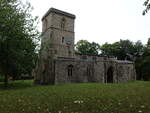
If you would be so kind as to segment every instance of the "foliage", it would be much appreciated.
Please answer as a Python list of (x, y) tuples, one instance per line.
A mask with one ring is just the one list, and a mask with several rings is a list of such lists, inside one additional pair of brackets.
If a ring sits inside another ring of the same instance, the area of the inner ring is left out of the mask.
[(150, 4), (149, 0), (146, 0), (143, 5), (146, 7), (144, 11), (143, 10), (143, 15), (145, 15), (150, 9)]
[(134, 55), (138, 57), (143, 55), (144, 53), (144, 46), (140, 40), (138, 40), (134, 45)]
[(37, 17), (32, 17), (32, 15), (30, 13), (32, 9), (31, 5), (29, 3), (25, 4), (22, 4), (21, 1), (17, 0), (1, 0), (0, 3), (0, 50), (0, 71), (4, 76), (5, 74), (5, 81), (7, 84), (8, 78), (8, 76), (12, 76), (14, 77), (19, 76), (23, 73), (27, 73), (30, 74), (32, 70), (35, 65), (37, 54), (35, 53), (35, 49), (38, 42), (38, 32), (36, 28)]
[(134, 47), (132, 42), (128, 40), (121, 40), (118, 42), (114, 42), (116, 43), (110, 44), (106, 43), (101, 46), (101, 54), (103, 55), (116, 57), (120, 60), (124, 60), (128, 58), (129, 59), (131, 58), (129, 56), (133, 55), (134, 51)]
[(142, 77), (140, 77), (144, 80), (148, 80), (146, 81), (150, 80), (150, 56), (145, 56), (147, 57), (144, 57), (141, 63), (141, 68), (140, 66), (141, 70), (140, 68), (142, 75)]
[(150, 109), (150, 96), (148, 92), (150, 92), (150, 86), (149, 82), (138, 81), (134, 82), (125, 83), (109, 84), (95, 83), (73, 84), (49, 86), (34, 86), (31, 81), (16, 81), (11, 84), (11, 88), (6, 90), (0, 89), (0, 113), (55, 113), (149, 113)]
[(147, 43), (144, 47), (144, 51), (142, 55), (139, 57), (137, 59), (135, 63), (136, 64), (135, 67), (136, 65), (137, 75), (138, 75), (137, 78), (138, 80), (142, 79), (146, 80), (150, 80), (150, 69), (149, 71), (150, 67), (150, 38), (149, 38)]
[(82, 40), (78, 41), (75, 47), (76, 47), (76, 52), (81, 54), (94, 55), (98, 55), (99, 54), (100, 46), (98, 43), (93, 42), (91, 43), (86, 40)]
[(105, 55), (108, 56), (113, 56), (113, 49), (112, 44), (111, 44), (106, 43), (102, 45), (100, 49), (101, 49), (101, 54), (105, 56)]

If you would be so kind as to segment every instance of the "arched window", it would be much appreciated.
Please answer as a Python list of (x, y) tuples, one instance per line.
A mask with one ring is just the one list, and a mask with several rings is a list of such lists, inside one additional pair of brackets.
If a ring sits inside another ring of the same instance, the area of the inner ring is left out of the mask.
[(62, 45), (64, 42), (64, 37), (62, 37)]
[(87, 65), (87, 76), (89, 76), (89, 77), (94, 75), (94, 70), (93, 66), (89, 65), (88, 67)]
[(73, 65), (68, 65), (68, 76), (72, 76), (73, 72)]
[(65, 27), (66, 19), (63, 17), (61, 21), (61, 29), (64, 29)]
[(87, 78), (88, 82), (95, 82), (94, 73), (94, 69), (93, 65), (88, 65), (87, 68)]
[(88, 65), (87, 70), (87, 76), (90, 76), (90, 67)]

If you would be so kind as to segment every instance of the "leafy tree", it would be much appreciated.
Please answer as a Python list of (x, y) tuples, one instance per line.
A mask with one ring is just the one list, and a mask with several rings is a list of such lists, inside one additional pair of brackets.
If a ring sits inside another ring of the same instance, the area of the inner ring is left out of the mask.
[(143, 10), (143, 15), (145, 15), (150, 9), (150, 4), (149, 0), (146, 0), (143, 5), (146, 7), (144, 11)]
[(150, 38), (148, 38), (147, 45), (146, 45), (149, 49), (150, 47)]
[(101, 46), (101, 49), (102, 55), (111, 56), (116, 57), (120, 60), (124, 60), (128, 58), (129, 60), (130, 58), (128, 57), (132, 56), (132, 55), (134, 51), (134, 47), (132, 42), (128, 40), (121, 40), (118, 42), (114, 42), (116, 43), (110, 44), (106, 43)]
[(141, 70), (140, 68), (141, 72), (141, 78), (139, 79), (143, 78), (142, 79), (147, 81), (150, 80), (150, 56), (145, 56), (142, 61), (141, 64), (141, 68), (140, 66)]
[(146, 80), (150, 80), (150, 69), (149, 71), (150, 67), (150, 38), (149, 38), (146, 45), (144, 47), (144, 51), (141, 57), (139, 57), (136, 61), (137, 74), (138, 76), (136, 77), (140, 80), (141, 79)]
[(137, 56), (142, 56), (144, 52), (144, 46), (140, 40), (139, 39), (136, 43), (135, 41), (134, 48), (134, 54)]
[(75, 47), (76, 47), (76, 52), (82, 54), (87, 54), (94, 55), (98, 55), (99, 53), (100, 45), (94, 42), (91, 43), (86, 40), (82, 40), (78, 41)]
[(113, 52), (113, 48), (112, 44), (110, 44), (106, 43), (102, 45), (100, 49), (101, 49), (101, 55), (108, 56), (114, 56)]
[(89, 54), (96, 55), (98, 55), (100, 50), (100, 45), (98, 43), (92, 42), (91, 44), (90, 42)]
[(120, 40), (120, 53), (121, 51), (120, 58), (122, 60), (126, 60), (124, 59), (132, 60), (132, 57), (134, 53), (134, 49), (133, 42), (132, 42), (129, 40)]
[(29, 3), (25, 4), (22, 4), (21, 1), (17, 0), (1, 0), (0, 3), (0, 73), (5, 76), (5, 85), (7, 88), (8, 81), (8, 77), (10, 76), (14, 77), (19, 76), (23, 73), (31, 73), (32, 70), (35, 65), (36, 60), (35, 60), (37, 57), (37, 53), (36, 55), (35, 50), (38, 40), (38, 32), (36, 28), (37, 23), (37, 17), (32, 17), (32, 15), (30, 13), (32, 9), (30, 4)]
[(141, 80), (150, 80), (150, 56), (140, 56), (142, 57), (138, 57), (135, 63), (136, 70), (137, 74), (137, 79), (139, 80), (143, 79)]
[(81, 54), (88, 54), (89, 50), (90, 44), (87, 40), (80, 40), (80, 42), (79, 40), (75, 46), (76, 52), (80, 53)]

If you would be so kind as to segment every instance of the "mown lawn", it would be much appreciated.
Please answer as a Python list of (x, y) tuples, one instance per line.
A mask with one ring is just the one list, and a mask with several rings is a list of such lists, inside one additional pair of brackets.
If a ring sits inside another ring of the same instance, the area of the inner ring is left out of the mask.
[(64, 85), (46, 86), (42, 86), (34, 85), (33, 86), (32, 81), (17, 81), (13, 83), (11, 83), (11, 87), (7, 89), (3, 89), (1, 82), (0, 85), (0, 113), (150, 113), (150, 82), (146, 82), (140, 81), (118, 84), (112, 84), (92, 83), (70, 84)]

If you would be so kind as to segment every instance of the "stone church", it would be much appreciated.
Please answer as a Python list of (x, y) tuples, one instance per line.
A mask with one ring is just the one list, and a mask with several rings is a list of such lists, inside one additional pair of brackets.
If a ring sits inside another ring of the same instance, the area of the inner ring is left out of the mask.
[(107, 83), (116, 83), (125, 82), (136, 79), (136, 75), (134, 65), (134, 63), (129, 61), (124, 61), (118, 60), (115, 58), (104, 57), (100, 56), (84, 55), (75, 53), (74, 48), (75, 33), (74, 30), (75, 15), (59, 10), (54, 8), (50, 8), (48, 12), (43, 16), (42, 21), (42, 31), (41, 50), (39, 54), (39, 61), (37, 66), (33, 73), (34, 75), (35, 83), (38, 84), (55, 84), (76, 83), (92, 82)]

